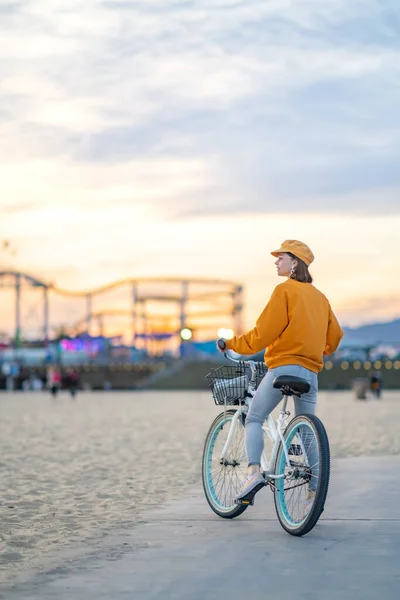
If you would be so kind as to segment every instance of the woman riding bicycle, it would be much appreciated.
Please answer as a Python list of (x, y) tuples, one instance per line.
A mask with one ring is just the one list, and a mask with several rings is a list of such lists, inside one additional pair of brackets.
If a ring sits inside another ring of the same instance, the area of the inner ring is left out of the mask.
[[(244, 335), (234, 337), (230, 340), (224, 340), (226, 348), (217, 347), (222, 352), (228, 349), (244, 355), (255, 354), (265, 348), (265, 362), (269, 370), (261, 383), (250, 405), (246, 420), (246, 449), (248, 461), (248, 477), (236, 500), (246, 497), (251, 493), (255, 493), (265, 485), (265, 480), (260, 471), (261, 460), (264, 444), (262, 426), (265, 420), (282, 399), (282, 393), (272, 385), (275, 378), (280, 375), (290, 375), (300, 377), (310, 383), (310, 391), (295, 399), (295, 414), (315, 413), (318, 385), (317, 375), (323, 367), (323, 355), (329, 355), (337, 349), (343, 333), (326, 297), (312, 285), (312, 278), (307, 268), (314, 259), (314, 255), (306, 244), (296, 240), (285, 240), (278, 250), (270, 253), (277, 258), (276, 263), (278, 276), (287, 277), (286, 281), (276, 286), (267, 305), (258, 319), (254, 328)], [(311, 502), (315, 494), (315, 490), (309, 489), (305, 502)]]

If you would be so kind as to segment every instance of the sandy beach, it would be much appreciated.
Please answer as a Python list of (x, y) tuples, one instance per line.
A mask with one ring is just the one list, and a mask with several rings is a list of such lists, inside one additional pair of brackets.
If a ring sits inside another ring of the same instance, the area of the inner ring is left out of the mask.
[[(140, 521), (145, 511), (168, 500), (177, 499), (190, 486), (200, 487), (201, 452), (205, 436), (211, 422), (219, 411), (209, 394), (204, 392), (126, 392), (94, 393), (84, 392), (74, 401), (64, 392), (54, 401), (46, 393), (0, 394), (2, 439), (0, 493), (0, 581), (7, 586), (24, 579), (28, 574), (59, 565), (65, 555), (85, 550), (92, 551), (104, 543), (110, 535)], [(332, 455), (337, 457), (400, 454), (400, 391), (386, 391), (380, 401), (356, 402), (351, 392), (320, 392), (318, 404), (318, 414), (325, 424), (329, 435)]]

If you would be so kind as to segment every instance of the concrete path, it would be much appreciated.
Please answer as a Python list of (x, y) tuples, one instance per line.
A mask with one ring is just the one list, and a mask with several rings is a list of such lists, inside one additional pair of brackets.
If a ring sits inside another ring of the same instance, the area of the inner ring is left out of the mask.
[(181, 503), (176, 502), (149, 514), (146, 521), (119, 536), (114, 547), (38, 576), (4, 596), (8, 600), (114, 600), (132, 599), (155, 600), (287, 600), (293, 599), (322, 600), (398, 600), (400, 596), (400, 457), (342, 459), (333, 461), (331, 485), (325, 510), (319, 523), (309, 535), (297, 539), (284, 532), (275, 516), (272, 494), (267, 490), (260, 492), (256, 499), (256, 506), (248, 509), (239, 519), (231, 521), (218, 518), (208, 507), (201, 491), (197, 489)]

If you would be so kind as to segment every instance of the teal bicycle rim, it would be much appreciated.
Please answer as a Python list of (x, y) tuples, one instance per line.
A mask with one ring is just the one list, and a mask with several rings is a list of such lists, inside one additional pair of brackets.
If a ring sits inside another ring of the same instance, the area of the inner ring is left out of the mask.
[[(208, 490), (210, 499), (217, 509), (223, 512), (230, 512), (236, 507), (234, 499), (241, 487), (242, 481), (246, 476), (239, 477), (237, 470), (242, 474), (241, 468), (246, 467), (238, 461), (238, 465), (234, 467), (215, 464), (215, 459), (214, 452), (217, 441), (222, 429), (228, 425), (232, 420), (233, 416), (228, 414), (225, 419), (221, 419), (220, 423), (216, 426), (209, 441), (205, 459), (205, 480)], [(229, 452), (230, 458), (237, 460), (239, 452), (243, 454), (244, 448), (244, 427), (238, 422), (236, 427), (240, 427), (242, 432), (239, 444), (235, 444), (233, 439)], [(221, 452), (223, 445), (218, 451)]]
[[(309, 513), (304, 510), (306, 495), (308, 488), (307, 481), (303, 479), (288, 479), (282, 478), (276, 480), (277, 498), (278, 509), (284, 519), (287, 523), (289, 527), (300, 527), (307, 519)], [(312, 452), (317, 452), (318, 456), (318, 463), (311, 465), (312, 469), (312, 473), (311, 477), (317, 478), (318, 477), (315, 473), (319, 471), (319, 451), (317, 439), (314, 431), (310, 423), (304, 420), (296, 423), (285, 437), (285, 444), (288, 451), (291, 447), (295, 448), (299, 447), (299, 443), (293, 443), (295, 436), (302, 442), (307, 455), (311, 445), (307, 445), (307, 435), (304, 435), (305, 430), (312, 435), (312, 443), (317, 444)], [(277, 467), (276, 474), (280, 475), (284, 474), (287, 468), (285, 453), (281, 447)], [(291, 461), (298, 463), (300, 459), (299, 456), (290, 456)], [(304, 462), (303, 467), (307, 467)], [(297, 516), (295, 515), (297, 507)]]

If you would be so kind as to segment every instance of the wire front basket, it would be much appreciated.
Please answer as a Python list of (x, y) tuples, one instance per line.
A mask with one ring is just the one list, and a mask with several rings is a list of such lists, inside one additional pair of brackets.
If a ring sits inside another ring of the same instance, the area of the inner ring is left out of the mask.
[[(245, 402), (248, 385), (251, 378), (251, 373), (250, 368), (243, 363), (239, 363), (236, 365), (224, 365), (212, 370), (206, 377), (209, 385), (212, 391), (213, 397), (216, 405), (239, 405)], [(268, 368), (262, 363), (256, 363), (256, 377), (255, 388), (257, 389)]]

